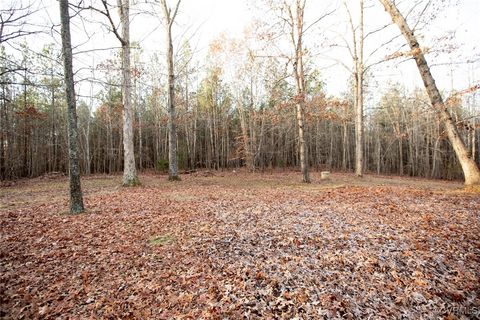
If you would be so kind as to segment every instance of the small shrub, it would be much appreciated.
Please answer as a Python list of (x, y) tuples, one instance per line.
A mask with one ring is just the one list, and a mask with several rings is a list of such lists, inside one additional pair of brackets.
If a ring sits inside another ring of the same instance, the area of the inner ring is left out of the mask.
[(156, 167), (155, 165), (157, 171), (161, 171), (164, 172), (168, 171), (169, 165), (169, 164), (168, 160), (163, 159), (159, 159), (156, 163)]

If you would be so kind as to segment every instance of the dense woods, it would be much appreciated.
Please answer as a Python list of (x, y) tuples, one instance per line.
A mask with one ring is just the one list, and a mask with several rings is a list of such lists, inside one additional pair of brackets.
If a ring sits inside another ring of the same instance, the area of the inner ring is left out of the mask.
[(57, 0), (1, 0), (0, 9), (0, 319), (350, 319), (480, 319), (480, 104), (478, 0)]
[[(279, 92), (279, 88), (272, 88), (264, 98), (251, 104), (249, 86), (245, 87), (240, 101), (243, 105), (239, 109), (232, 88), (222, 80), (221, 70), (212, 68), (196, 88), (188, 79), (193, 75), (185, 76), (177, 83), (178, 133), (178, 163), (181, 171), (197, 168), (233, 169), (244, 165), (248, 154), (258, 169), (281, 168), (299, 166), (295, 113), (291, 103), (293, 88), (286, 82), (281, 85), (285, 92)], [(462, 179), (462, 172), (443, 130), (422, 89), (408, 91), (401, 84), (392, 83), (382, 95), (379, 102), (365, 114), (365, 171), (371, 172), (451, 179)], [(38, 176), (48, 172), (67, 172), (66, 97), (62, 90), (62, 78), (58, 73), (47, 69), (44, 76), (4, 74), (1, 86), (1, 176), (3, 180)], [(355, 148), (353, 98), (338, 99), (325, 96), (313, 76), (309, 83), (310, 91), (305, 108), (306, 136), (310, 165), (314, 170), (325, 169), (350, 171), (354, 169)], [(121, 172), (123, 168), (121, 92), (118, 85), (119, 79), (112, 76), (107, 87), (90, 104), (81, 100), (78, 107), (81, 169), (84, 174)], [(153, 169), (164, 171), (168, 170), (168, 118), (165, 91), (162, 87), (140, 88), (142, 80), (156, 76), (145, 73), (138, 76), (134, 106), (134, 141), (138, 170)], [(480, 139), (477, 108), (471, 105), (458, 102), (450, 106), (461, 135), (477, 161)], [(25, 48), (24, 65), (32, 63)], [(47, 48), (45, 52), (53, 57), (59, 53)], [(242, 121), (246, 127), (247, 136), (242, 136)], [(272, 61), (268, 68), (276, 68)], [(249, 139), (246, 150), (244, 139)], [(43, 65), (52, 68), (51, 63)]]
[[(409, 88), (397, 81), (386, 82), (380, 91), (373, 71), (363, 62), (365, 33), (362, 1), (360, 11), (352, 11), (353, 3), (341, 3), (331, 11), (326, 10), (312, 25), (303, 21), (306, 1), (266, 3), (265, 11), (276, 12), (287, 25), (266, 36), (260, 26), (258, 30), (245, 32), (244, 38), (230, 38), (223, 34), (210, 43), (205, 64), (201, 63), (189, 41), (177, 44), (174, 66), (171, 38), (172, 28), (179, 4), (171, 10), (163, 0), (158, 6), (160, 16), (163, 11), (169, 51), (168, 60), (158, 53), (148, 56), (142, 52), (142, 43), (129, 42), (128, 0), (120, 6), (119, 17), (115, 17), (115, 5), (103, 1), (84, 8), (71, 2), (71, 11), (82, 13), (73, 19), (81, 20), (85, 11), (96, 12), (112, 32), (111, 37), (117, 37), (121, 46), (111, 57), (91, 62), (85, 77), (76, 81), (83, 88), (77, 92), (81, 174), (126, 172), (124, 184), (136, 184), (136, 170), (154, 170), (167, 173), (173, 155), (168, 151), (175, 149), (179, 172), (198, 168), (229, 169), (245, 166), (251, 171), (293, 167), (303, 167), (304, 180), (308, 182), (308, 169), (366, 172), (448, 179), (462, 179), (462, 170), (448, 137), (442, 118), (434, 110), (424, 88)], [(0, 175), (2, 180), (35, 177), (50, 172), (66, 172), (68, 168), (66, 105), (60, 47), (52, 42), (39, 51), (30, 47), (27, 32), (14, 52), (3, 43), (0, 55), (0, 131)], [(304, 47), (305, 38), (313, 36), (302, 29), (314, 27), (317, 32), (322, 32), (322, 19), (343, 9), (349, 34), (344, 37), (351, 44), (352, 64), (349, 88), (340, 96), (331, 96), (327, 91), (329, 79), (324, 78), (315, 58)], [(478, 165), (480, 144), (478, 89), (473, 82), (470, 89), (442, 93), (454, 126), (465, 145), (466, 152)], [(278, 40), (277, 34), (283, 37), (292, 54), (286, 60), (280, 52), (265, 55), (263, 46)], [(384, 51), (385, 61), (407, 57), (409, 53)]]

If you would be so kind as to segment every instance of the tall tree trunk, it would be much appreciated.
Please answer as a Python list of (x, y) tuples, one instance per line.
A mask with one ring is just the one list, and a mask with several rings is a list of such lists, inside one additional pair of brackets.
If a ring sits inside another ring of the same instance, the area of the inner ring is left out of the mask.
[(108, 130), (107, 134), (108, 148), (108, 172), (110, 175), (113, 171), (113, 166), (114, 156), (113, 151), (114, 153), (113, 140), (113, 127), (111, 121), (112, 116), (111, 114), (112, 110), (110, 108), (108, 116)]
[(143, 127), (142, 118), (142, 114), (140, 114), (139, 117), (139, 124), (138, 122), (139, 127), (138, 132), (139, 130), (139, 169), (142, 170), (143, 170), (143, 134), (142, 125)]
[(175, 103), (175, 91), (174, 84), (175, 78), (174, 73), (173, 50), (173, 46), (171, 36), (171, 31), (170, 27), (167, 31), (167, 48), (168, 46), (167, 54), (168, 76), (168, 109), (169, 115), (168, 119), (169, 143), (169, 180), (180, 180), (178, 173), (177, 144), (176, 116)]
[(80, 213), (84, 211), (83, 197), (81, 188), (79, 159), (78, 150), (78, 134), (76, 108), (72, 60), (72, 52), (70, 30), (70, 20), (68, 6), (68, 0), (59, 0), (60, 8), (61, 30), (63, 58), (64, 62), (64, 73), (66, 90), (68, 125), (69, 164), (70, 198), (70, 213), (75, 214)]
[[(187, 158), (187, 164), (186, 168), (189, 170), (193, 169), (192, 168), (191, 150), (190, 133), (189, 129), (190, 127), (190, 121), (188, 121), (192, 118), (187, 116), (185, 119), (184, 124), (184, 130), (186, 142), (187, 155), (186, 160)], [(187, 115), (190, 113), (189, 94), (188, 77), (188, 73), (187, 71), (185, 78), (185, 111)], [(187, 64), (186, 69), (188, 69), (188, 65)]]
[(364, 157), (364, 130), (363, 111), (364, 97), (363, 93), (364, 87), (364, 67), (363, 63), (364, 39), (364, 24), (363, 20), (364, 8), (364, 1), (360, 0), (360, 27), (358, 55), (356, 70), (357, 74), (356, 112), (355, 126), (356, 136), (356, 174), (359, 178), (363, 175)]
[(398, 156), (399, 154), (398, 164), (399, 162), (399, 175), (402, 176), (404, 175), (403, 156), (403, 139), (401, 135), (398, 139), (398, 143), (399, 151)]
[(306, 183), (310, 183), (308, 163), (308, 159), (307, 150), (305, 139), (304, 120), (304, 102), (297, 102), (296, 107), (296, 112), (298, 127), (298, 139), (299, 143), (300, 163), (302, 175), (302, 181)]
[(240, 123), (242, 134), (242, 140), (244, 153), (246, 164), (247, 170), (252, 171), (254, 171), (254, 167), (253, 158), (252, 156), (250, 144), (250, 140), (246, 118), (246, 112), (243, 105), (242, 100), (241, 102), (239, 98), (238, 101), (238, 107), (237, 109), (239, 113)]
[(304, 13), (305, 3), (298, 0), (296, 2), (296, 14), (295, 19), (290, 10), (290, 14), (292, 22), (291, 38), (295, 49), (295, 57), (294, 72), (297, 90), (296, 114), (298, 129), (298, 138), (301, 170), (302, 174), (302, 181), (309, 184), (311, 181), (309, 176), (308, 159), (308, 151), (305, 140), (305, 122), (304, 118), (305, 100), (305, 78), (303, 62), (303, 34), (304, 30), (303, 26), (304, 20)]
[(175, 81), (174, 68), (173, 53), (172, 32), (172, 28), (178, 9), (181, 0), (178, 1), (173, 14), (166, 4), (166, 0), (162, 0), (161, 2), (164, 13), (167, 51), (168, 84), (167, 102), (168, 108), (168, 128), (169, 158), (169, 181), (176, 181), (180, 180), (178, 173), (177, 144), (176, 115), (175, 104)]
[(381, 172), (381, 151), (380, 132), (378, 128), (377, 126), (376, 133), (376, 140), (375, 138), (376, 144), (376, 148), (375, 146), (376, 152), (376, 166), (377, 174), (380, 174)]
[(6, 107), (5, 86), (2, 86), (2, 101), (0, 104), (0, 159), (0, 180), (5, 180), (6, 178), (6, 164), (5, 166), (6, 160), (5, 144), (6, 136), (6, 128), (7, 124), (4, 120), (4, 111)]
[(343, 119), (342, 124), (342, 134), (343, 132), (342, 139), (342, 169), (343, 171), (347, 171), (347, 150), (348, 146), (347, 142), (348, 136), (348, 130), (347, 123), (346, 119)]
[(353, 38), (353, 49), (354, 71), (354, 91), (355, 131), (355, 175), (361, 178), (363, 174), (364, 152), (364, 132), (363, 109), (364, 100), (363, 96), (364, 78), (364, 30), (364, 1), (360, 0), (360, 16), (358, 40), (356, 29), (354, 26), (352, 17), (345, 1), (344, 3), (348, 12), (350, 25)]
[(193, 165), (192, 169), (196, 169), (197, 163), (197, 159), (196, 155), (197, 151), (197, 121), (198, 113), (197, 109), (198, 107), (198, 103), (195, 103), (193, 109), (194, 107), (193, 116), (194, 120), (193, 125), (193, 144), (192, 148), (193, 160)]
[(23, 169), (22, 176), (24, 177), (28, 176), (29, 172), (28, 158), (29, 132), (29, 126), (30, 126), (28, 118), (27, 107), (28, 109), (27, 102), (27, 75), (26, 77), (27, 68), (25, 68), (24, 79), (23, 78), (24, 83), (23, 94), (24, 95), (23, 100), (23, 105), (25, 113), (23, 124), (24, 122), (23, 135)]
[(473, 119), (472, 129), (471, 134), (471, 150), (472, 160), (475, 161), (476, 159), (476, 119)]
[(129, 0), (118, 0), (122, 30), (122, 81), (123, 117), (123, 137), (124, 161), (123, 186), (135, 186), (140, 184), (137, 174), (135, 162), (134, 147), (133, 118), (133, 112), (131, 100), (132, 83), (131, 78), (130, 36), (129, 2)]
[[(52, 65), (50, 69), (51, 91), (51, 107), (52, 113), (51, 111), (52, 123), (52, 129), (51, 134), (52, 144), (54, 144), (55, 146), (56, 140), (56, 132), (55, 113), (56, 115), (55, 105), (56, 101), (55, 100), (55, 88), (53, 84), (54, 82), (54, 75), (53, 62)], [(55, 170), (52, 166), (52, 164), (56, 161), (52, 161), (49, 159), (50, 160), (48, 166), (48, 171), (55, 171)], [(54, 151), (53, 155), (56, 156)]]
[(91, 160), (90, 141), (90, 121), (91, 123), (90, 114), (90, 108), (89, 111), (87, 123), (87, 128), (85, 133), (86, 149), (86, 165), (85, 172), (87, 175), (91, 174)]
[(138, 119), (138, 163), (137, 165), (140, 171), (141, 171), (143, 167), (142, 166), (143, 161), (142, 160), (143, 147), (142, 142), (142, 114), (141, 109), (142, 107), (138, 97), (139, 86), (137, 82), (138, 77), (134, 77), (133, 92), (134, 90), (134, 100), (133, 98), (134, 104), (134, 109), (137, 115)]
[[(260, 115), (261, 119), (259, 120), (261, 121), (260, 126), (260, 132), (258, 145), (253, 155), (253, 164), (258, 163), (258, 160), (257, 160), (261, 154), (263, 146), (265, 130), (265, 118), (264, 116), (265, 112), (263, 109)], [(264, 167), (262, 162), (262, 171)]]
[[(85, 174), (90, 175), (92, 171), (92, 159), (90, 143), (91, 120), (91, 113), (93, 109), (93, 83), (91, 83), (90, 90), (90, 104), (88, 109), (87, 122), (87, 127), (85, 132), (84, 132), (86, 144), (86, 152), (85, 157), (86, 163)], [(92, 78), (95, 78), (95, 74), (94, 72), (95, 68), (92, 68)], [(94, 66), (95, 64), (93, 61), (92, 65)]]
[(465, 179), (465, 185), (476, 185), (480, 184), (480, 171), (474, 160), (470, 157), (468, 152), (448, 109), (448, 107), (444, 102), (434, 80), (427, 62), (413, 31), (409, 27), (405, 19), (396, 6), (391, 0), (379, 0), (383, 5), (385, 9), (390, 15), (393, 21), (399, 28), (409, 45), (426, 89), (433, 107), (439, 115), (445, 127), (448, 137), (462, 168)]

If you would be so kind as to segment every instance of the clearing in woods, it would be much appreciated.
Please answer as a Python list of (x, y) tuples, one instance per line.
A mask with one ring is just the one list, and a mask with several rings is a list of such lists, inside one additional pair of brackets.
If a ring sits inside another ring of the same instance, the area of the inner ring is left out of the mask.
[(91, 318), (126, 319), (284, 319), (383, 318), (432, 319), (437, 317), (474, 318), (480, 310), (480, 197), (478, 193), (464, 191), (459, 183), (415, 179), (368, 176), (360, 180), (349, 174), (333, 174), (330, 182), (319, 181), (319, 174), (312, 173), (314, 183), (307, 185), (300, 183), (300, 174), (292, 172), (256, 174), (215, 172), (210, 174), (200, 173), (182, 176), (182, 182), (169, 183), (164, 176), (145, 175), (141, 177), (143, 187), (121, 188), (121, 176), (91, 176), (83, 179), (87, 213), (76, 216), (67, 215), (67, 178), (28, 180), (0, 188), (0, 289), (1, 317), (8, 319), (56, 318), (83, 319)]

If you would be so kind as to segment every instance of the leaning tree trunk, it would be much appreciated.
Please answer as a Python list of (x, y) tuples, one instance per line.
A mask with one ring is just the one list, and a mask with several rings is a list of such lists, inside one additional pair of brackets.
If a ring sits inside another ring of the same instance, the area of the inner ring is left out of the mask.
[(79, 159), (78, 150), (78, 133), (74, 84), (72, 58), (72, 52), (70, 30), (70, 20), (68, 6), (68, 0), (59, 0), (60, 7), (61, 29), (62, 45), (64, 65), (64, 74), (66, 90), (68, 126), (69, 165), (70, 197), (70, 211), (73, 215), (84, 211), (83, 197), (81, 188)]
[(140, 183), (137, 174), (135, 162), (134, 147), (133, 120), (133, 112), (131, 100), (132, 85), (131, 76), (130, 42), (129, 27), (130, 23), (129, 16), (129, 0), (118, 0), (119, 4), (122, 29), (122, 82), (123, 92), (122, 96), (124, 109), (123, 116), (123, 133), (124, 163), (123, 186), (135, 186)]
[(378, 0), (384, 5), (385, 9), (390, 15), (393, 21), (399, 28), (409, 45), (433, 107), (438, 114), (444, 125), (450, 142), (461, 165), (465, 179), (465, 185), (476, 185), (480, 184), (480, 170), (472, 158), (470, 158), (469, 153), (465, 145), (449, 112), (448, 107), (444, 102), (434, 80), (427, 62), (413, 31), (409, 27), (405, 19), (396, 6), (391, 0)]

